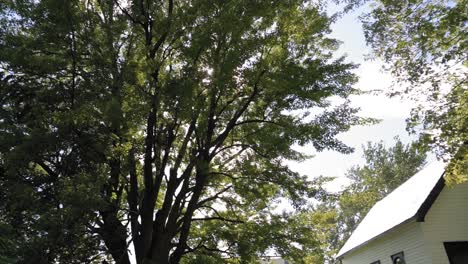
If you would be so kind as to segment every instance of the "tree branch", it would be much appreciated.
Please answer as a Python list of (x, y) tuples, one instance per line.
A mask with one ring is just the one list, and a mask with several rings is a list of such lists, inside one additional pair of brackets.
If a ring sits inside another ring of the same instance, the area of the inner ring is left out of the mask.
[(230, 185), (228, 186), (217, 193), (213, 196), (205, 199), (199, 202), (198, 201), (197, 208), (198, 208), (206, 203), (214, 200), (219, 198), (221, 194), (225, 193), (227, 191), (233, 187), (234, 186)]
[(222, 145), (224, 141), (235, 126), (239, 118), (244, 114), (248, 107), (255, 98), (259, 92), (259, 88), (258, 86), (262, 76), (266, 73), (266, 70), (262, 70), (254, 85), (253, 91), (243, 104), (236, 112), (230, 120), (226, 126), (225, 130), (209, 145), (214, 146), (214, 147), (209, 157), (213, 157), (213, 153), (216, 153), (217, 149)]
[(158, 50), (162, 45), (166, 39), (168, 35), (171, 28), (172, 22), (173, 11), (174, 3), (173, 5), (173, 0), (168, 0), (168, 11), (167, 9), (168, 15), (168, 21), (166, 26), (166, 30), (157, 41), (153, 47), (150, 52), (150, 57), (153, 58)]

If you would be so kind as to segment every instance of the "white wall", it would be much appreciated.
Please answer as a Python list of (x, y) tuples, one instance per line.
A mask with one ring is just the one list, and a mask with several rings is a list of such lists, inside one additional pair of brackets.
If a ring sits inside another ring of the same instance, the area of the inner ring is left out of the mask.
[(381, 264), (392, 264), (391, 255), (395, 254), (402, 251), (404, 252), (406, 263), (413, 264), (430, 264), (432, 263), (426, 252), (426, 248), (423, 241), (423, 234), (420, 223), (414, 222), (415, 221), (401, 225), (381, 237), (376, 239), (368, 244), (361, 247), (355, 251), (352, 251), (344, 256), (342, 263), (345, 264), (369, 264), (380, 259)]
[(442, 242), (459, 241), (468, 241), (468, 182), (450, 187), (446, 186), (439, 195), (426, 215), (425, 220), (421, 225), (426, 242), (427, 249), (430, 253), (434, 264), (449, 264), (449, 262)]

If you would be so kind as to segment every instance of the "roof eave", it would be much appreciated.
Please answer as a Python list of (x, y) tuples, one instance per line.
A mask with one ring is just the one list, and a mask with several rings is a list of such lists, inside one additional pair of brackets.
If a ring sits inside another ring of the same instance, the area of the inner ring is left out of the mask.
[(445, 179), (444, 177), (445, 173), (444, 171), (439, 179), (436, 184), (431, 191), (419, 208), (415, 215), (417, 222), (423, 222), (425, 221), (425, 217), (428, 212), (437, 198), (441, 192), (445, 185)]
[(413, 222), (417, 222), (417, 220), (416, 215), (412, 217), (411, 217), (404, 221), (398, 224), (374, 237), (347, 251), (336, 257), (337, 260), (342, 258), (346, 255), (364, 246), (385, 235), (399, 227), (405, 224)]

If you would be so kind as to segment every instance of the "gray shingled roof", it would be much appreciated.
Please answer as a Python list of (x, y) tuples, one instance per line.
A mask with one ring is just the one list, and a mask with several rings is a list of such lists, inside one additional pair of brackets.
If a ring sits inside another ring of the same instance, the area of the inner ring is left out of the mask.
[(443, 175), (445, 164), (441, 162), (432, 162), (380, 201), (376, 203), (361, 222), (341, 249), (337, 255), (338, 259), (348, 252), (361, 246), (385, 232), (397, 226), (410, 219), (417, 217), (418, 212), (421, 211), (423, 205)]

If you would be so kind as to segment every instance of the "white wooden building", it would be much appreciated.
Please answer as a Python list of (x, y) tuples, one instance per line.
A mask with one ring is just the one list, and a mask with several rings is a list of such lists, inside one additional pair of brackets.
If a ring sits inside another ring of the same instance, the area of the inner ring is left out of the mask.
[(356, 229), (337, 255), (337, 264), (468, 264), (468, 183), (451, 186), (446, 186), (443, 179), (444, 163), (435, 162), (427, 166), (375, 205), (369, 212)]

